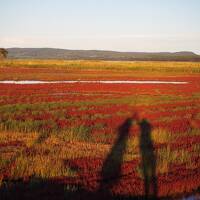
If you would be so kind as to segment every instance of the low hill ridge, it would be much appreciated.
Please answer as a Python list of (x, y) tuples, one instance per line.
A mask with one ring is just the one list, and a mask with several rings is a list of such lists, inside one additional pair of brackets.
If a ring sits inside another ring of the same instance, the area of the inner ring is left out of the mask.
[(116, 61), (120, 60), (131, 61), (200, 61), (200, 55), (198, 55), (192, 52), (188, 51), (174, 52), (175, 53), (167, 52), (155, 52), (151, 53), (145, 52), (122, 52), (114, 51), (92, 50), (72, 50), (66, 49), (46, 48), (10, 48), (6, 49), (8, 52), (8, 58), (23, 59), (62, 59), (73, 60), (73, 59), (77, 60), (81, 59), (86, 60), (112, 60)]

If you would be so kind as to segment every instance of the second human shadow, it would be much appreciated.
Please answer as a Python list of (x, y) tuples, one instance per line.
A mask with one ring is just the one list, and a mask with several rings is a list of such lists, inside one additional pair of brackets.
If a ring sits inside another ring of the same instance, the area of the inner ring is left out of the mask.
[(150, 123), (145, 119), (144, 119), (139, 123), (140, 127), (140, 148), (141, 160), (141, 164), (144, 181), (144, 187), (145, 195), (145, 199), (157, 199), (157, 192), (158, 190), (156, 172), (156, 156), (154, 152), (154, 147), (153, 142), (151, 137), (152, 127)]

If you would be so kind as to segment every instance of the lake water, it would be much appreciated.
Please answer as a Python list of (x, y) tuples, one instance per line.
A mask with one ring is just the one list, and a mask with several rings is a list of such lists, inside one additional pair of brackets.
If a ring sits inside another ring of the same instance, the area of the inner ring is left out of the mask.
[(17, 81), (9, 80), (3, 80), (5, 81), (0, 81), (0, 84), (20, 84), (24, 85), (33, 84), (49, 84), (66, 83), (64, 84), (71, 83), (93, 83), (110, 84), (188, 84), (188, 82), (178, 81), (165, 81), (149, 80), (147, 81), (141, 80), (142, 81), (138, 80), (134, 81), (132, 80), (128, 81), (122, 80), (116, 80), (112, 81), (106, 80), (99, 80), (92, 81), (94, 80), (88, 81), (75, 80), (57, 81), (46, 81), (28, 80)]

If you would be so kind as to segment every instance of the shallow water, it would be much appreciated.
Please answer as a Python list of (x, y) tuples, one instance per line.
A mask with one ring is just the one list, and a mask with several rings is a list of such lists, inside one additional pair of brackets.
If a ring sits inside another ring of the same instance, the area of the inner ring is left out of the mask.
[(93, 83), (110, 84), (188, 84), (188, 82), (178, 81), (158, 81), (154, 80), (148, 81), (142, 81), (144, 80), (138, 81), (140, 80), (135, 81), (131, 80), (132, 81), (117, 80), (111, 81), (107, 80), (103, 81), (104, 80), (94, 81), (86, 81), (74, 80), (66, 81), (46, 81), (28, 80), (19, 81), (7, 80), (3, 80), (5, 81), (0, 81), (0, 84), (20, 84), (24, 85), (33, 84), (48, 84), (65, 83)]

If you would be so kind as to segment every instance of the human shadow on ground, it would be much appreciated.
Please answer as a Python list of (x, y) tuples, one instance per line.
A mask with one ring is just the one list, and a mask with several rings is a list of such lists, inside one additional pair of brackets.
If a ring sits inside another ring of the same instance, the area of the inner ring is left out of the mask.
[[(139, 144), (141, 160), (141, 168), (143, 176), (144, 182), (144, 190), (145, 194), (143, 198), (146, 199), (157, 199), (157, 192), (158, 190), (156, 172), (156, 156), (154, 152), (154, 148), (153, 143), (151, 136), (152, 128), (151, 124), (145, 119), (143, 119), (140, 121), (136, 118), (137, 119), (131, 118), (127, 118), (124, 122), (118, 129), (118, 137), (110, 152), (104, 162), (101, 173), (102, 180), (100, 186), (99, 190), (105, 193), (110, 194), (110, 189), (119, 182), (120, 178), (122, 178), (122, 171), (121, 169), (123, 161), (123, 156), (125, 152), (127, 144), (128, 137), (130, 136), (130, 129), (133, 123), (137, 122), (140, 128), (139, 140)], [(107, 189), (106, 191), (105, 186)]]
[(109, 189), (112, 189), (113, 186), (117, 184), (118, 180), (119, 181), (122, 174), (122, 170), (121, 169), (123, 161), (123, 156), (125, 152), (129, 135), (130, 129), (133, 121), (130, 117), (123, 122), (123, 123), (118, 129), (118, 136), (110, 152), (106, 158), (103, 164), (101, 172), (101, 180), (99, 188), (99, 191), (103, 192), (108, 195), (110, 193)]
[(140, 129), (140, 147), (141, 161), (141, 165), (144, 181), (144, 187), (145, 195), (145, 199), (157, 199), (158, 187), (157, 183), (156, 170), (156, 156), (154, 152), (154, 148), (153, 143), (151, 136), (152, 127), (150, 123), (145, 119), (143, 119), (140, 123), (139, 121)]

